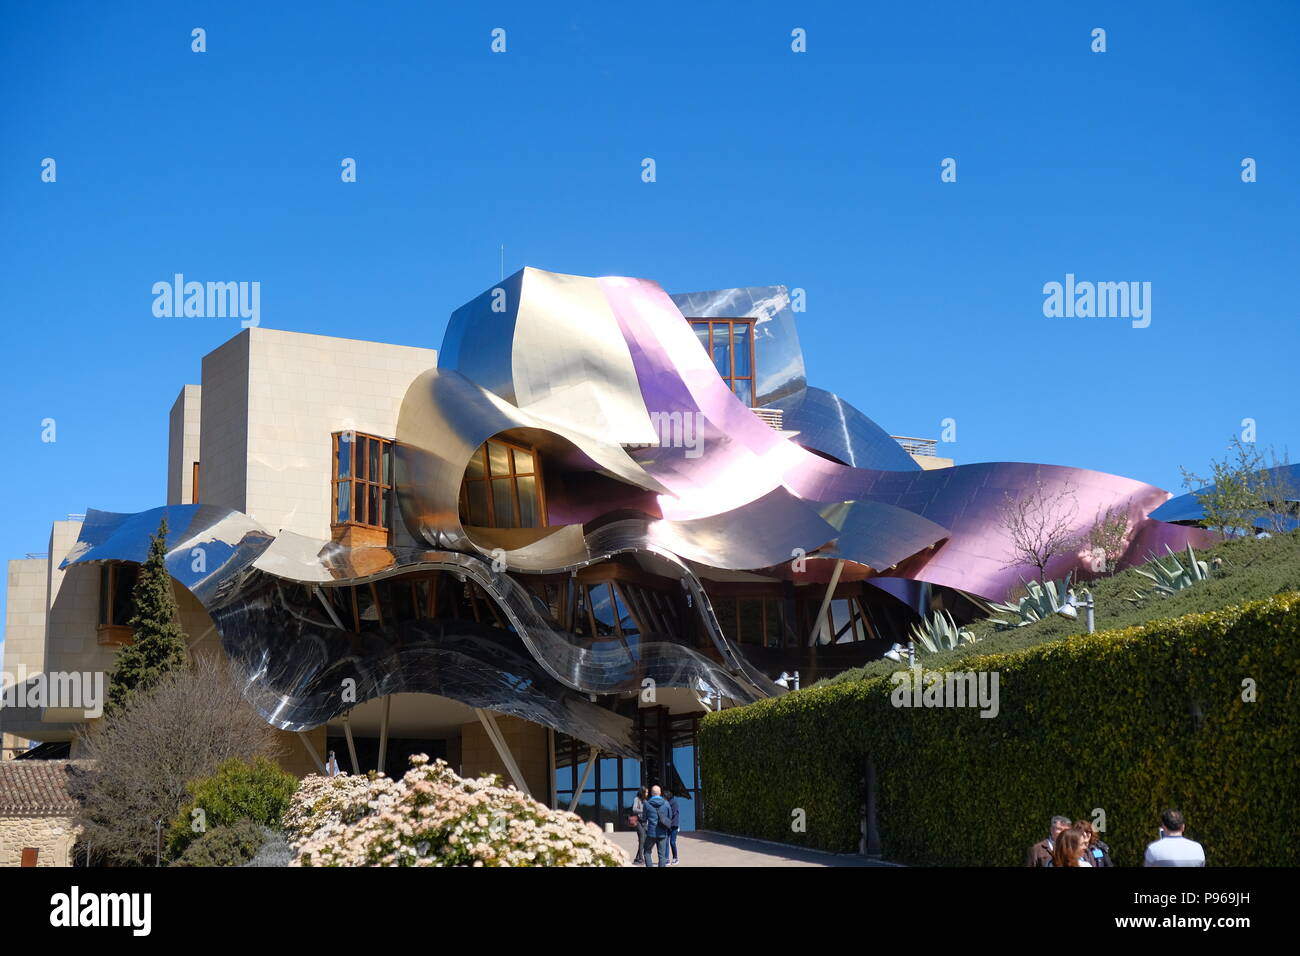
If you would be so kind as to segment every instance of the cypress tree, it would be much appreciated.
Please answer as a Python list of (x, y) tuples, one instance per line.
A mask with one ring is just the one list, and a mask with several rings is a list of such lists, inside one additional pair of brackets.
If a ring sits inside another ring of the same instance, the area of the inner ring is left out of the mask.
[(165, 673), (186, 663), (186, 639), (179, 623), (177, 607), (171, 587), (171, 580), (165, 565), (167, 522), (164, 514), (156, 534), (152, 536), (148, 557), (141, 567), (132, 594), (133, 614), (128, 623), (133, 631), (133, 643), (120, 649), (109, 680), (108, 709), (117, 710), (127, 704), (134, 694), (152, 687)]

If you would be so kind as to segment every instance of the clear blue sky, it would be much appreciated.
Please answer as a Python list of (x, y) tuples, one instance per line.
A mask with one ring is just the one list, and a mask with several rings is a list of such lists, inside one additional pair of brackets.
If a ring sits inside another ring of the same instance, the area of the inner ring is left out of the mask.
[[(50, 520), (91, 507), (129, 512), (164, 504), (167, 413), (181, 385), (199, 380), (200, 357), (240, 330), (236, 319), (154, 318), (150, 286), (179, 272), (195, 279), (260, 281), (263, 326), (438, 347), (450, 311), (497, 280), (502, 242), (506, 267), (652, 277), (670, 291), (781, 283), (808, 290), (801, 331), (811, 381), (841, 394), (893, 433), (937, 437), (943, 417), (958, 420), (957, 461), (1027, 460), (1095, 467), (1178, 489), (1179, 464), (1204, 467), (1247, 416), (1258, 420), (1258, 441), (1300, 453), (1295, 386), (1300, 132), (1300, 3), (594, 3), (526, 4), (8, 3), (0, 8), (0, 312), (4, 317), (5, 520), (0, 525), (0, 557), (46, 550)], [(1042, 285), (1065, 277), (1152, 282), (1152, 323), (1044, 317)], [(1259, 182), (1240, 182), (1241, 158), (1257, 159)], [(958, 182), (939, 182), (944, 157), (958, 159)], [(507, 53), (489, 52), (492, 28), (507, 29)], [(342, 158), (357, 159), (358, 183), (340, 182)], [(790, 52), (792, 28), (806, 28), (808, 53)], [(42, 158), (57, 159), (57, 183), (40, 182)], [(1107, 53), (1090, 52), (1092, 28), (1107, 30)], [(641, 182), (641, 158), (656, 159), (658, 182)], [(192, 28), (207, 30), (207, 53), (191, 53)], [(41, 442), (43, 418), (57, 420), (57, 442)]]

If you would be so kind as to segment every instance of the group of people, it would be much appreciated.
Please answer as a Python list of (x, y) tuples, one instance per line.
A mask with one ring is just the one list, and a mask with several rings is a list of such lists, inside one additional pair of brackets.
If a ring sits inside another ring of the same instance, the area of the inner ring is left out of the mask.
[[(1089, 821), (1072, 821), (1066, 816), (1053, 816), (1049, 825), (1048, 838), (1030, 847), (1024, 864), (1029, 867), (1114, 867), (1109, 848)], [(1161, 813), (1160, 838), (1147, 846), (1144, 856), (1144, 867), (1162, 867), (1205, 866), (1205, 855), (1201, 844), (1184, 836), (1185, 821), (1182, 813), (1174, 808)]]
[(634, 799), (628, 819), (629, 824), (635, 827), (638, 835), (637, 850), (633, 865), (653, 866), (653, 853), (657, 851), (659, 867), (678, 865), (677, 835), (680, 828), (680, 815), (677, 796), (670, 792), (665, 796), (660, 786), (656, 785), (648, 789), (642, 786)]

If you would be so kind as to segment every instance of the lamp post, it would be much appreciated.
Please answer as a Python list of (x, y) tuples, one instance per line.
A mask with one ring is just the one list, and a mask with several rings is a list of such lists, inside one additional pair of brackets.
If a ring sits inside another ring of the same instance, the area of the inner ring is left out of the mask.
[[(1084, 589), (1086, 596), (1085, 604), (1087, 633), (1091, 634), (1095, 633), (1095, 621), (1094, 612), (1095, 608), (1093, 595), (1090, 589)], [(1072, 590), (1069, 596), (1068, 603), (1058, 610), (1058, 615), (1071, 619), (1077, 619), (1078, 598)]]

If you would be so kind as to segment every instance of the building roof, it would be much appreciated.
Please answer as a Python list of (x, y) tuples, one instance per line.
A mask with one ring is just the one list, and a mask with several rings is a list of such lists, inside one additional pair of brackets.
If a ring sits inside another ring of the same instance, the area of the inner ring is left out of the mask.
[(7, 760), (0, 763), (0, 816), (73, 816), (79, 809), (77, 801), (69, 792), (68, 786), (71, 773), (86, 766), (85, 761), (37, 760)]

